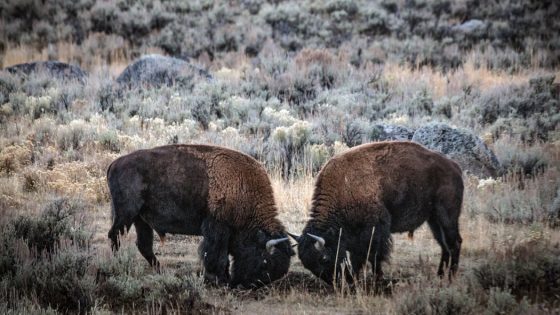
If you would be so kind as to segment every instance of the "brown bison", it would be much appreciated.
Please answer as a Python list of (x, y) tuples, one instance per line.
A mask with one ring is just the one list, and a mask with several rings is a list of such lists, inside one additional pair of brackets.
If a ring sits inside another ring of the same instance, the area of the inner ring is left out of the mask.
[[(435, 238), (443, 250), (438, 272), (441, 277), (451, 258), (451, 274), (455, 273), (458, 267), (461, 243), (458, 220), (460, 215), (464, 188), (461, 169), (457, 164), (443, 155), (411, 142), (382, 142), (361, 145), (331, 159), (321, 170), (316, 181), (311, 211), (311, 216), (300, 237), (295, 237), (299, 244), (298, 253), (303, 265), (317, 276), (329, 283), (339, 279), (342, 272), (341, 263), (346, 262), (350, 270), (356, 275), (368, 259), (371, 263), (378, 278), (382, 275), (381, 263), (388, 259), (391, 247), (391, 232), (412, 232), (427, 220)], [(348, 282), (353, 280), (346, 272)]]
[[(140, 150), (117, 159), (108, 167), (107, 178), (112, 200), (113, 224), (108, 234), (114, 250), (119, 248), (118, 237), (134, 224), (137, 234), (137, 248), (152, 266), (160, 266), (152, 249), (154, 229), (163, 240), (165, 233), (195, 235), (203, 235), (203, 240), (199, 249), (199, 254), (204, 266), (207, 279), (232, 286), (254, 287), (274, 281), (287, 273), (293, 251), (285, 234), (283, 225), (279, 222), (270, 181), (263, 167), (254, 159), (242, 153), (219, 147), (203, 145), (169, 145), (146, 150)], [(229, 254), (233, 257), (230, 277)]]

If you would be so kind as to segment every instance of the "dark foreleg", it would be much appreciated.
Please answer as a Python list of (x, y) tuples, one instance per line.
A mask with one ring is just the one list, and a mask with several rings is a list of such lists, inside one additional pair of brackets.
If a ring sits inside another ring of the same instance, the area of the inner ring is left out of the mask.
[(227, 284), (229, 281), (229, 245), (230, 231), (228, 226), (213, 219), (206, 219), (202, 225), (202, 230), (203, 240), (199, 248), (199, 254), (204, 266), (206, 279), (212, 282), (216, 282), (219, 284)]

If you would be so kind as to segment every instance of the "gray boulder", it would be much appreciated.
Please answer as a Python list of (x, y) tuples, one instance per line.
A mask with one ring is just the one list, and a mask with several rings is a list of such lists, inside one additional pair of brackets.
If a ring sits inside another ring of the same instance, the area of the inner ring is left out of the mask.
[(53, 78), (60, 80), (75, 80), (84, 83), (87, 77), (87, 73), (77, 66), (55, 61), (36, 61), (38, 62), (23, 63), (5, 68), (4, 71), (24, 77), (32, 76), (38, 73), (43, 73)]
[(479, 137), (467, 131), (456, 129), (444, 124), (431, 124), (417, 129), (412, 138), (412, 141), (419, 143), (433, 150), (441, 152), (458, 163), (463, 170), (480, 177), (497, 177), (501, 172), (501, 166), (495, 155)]
[(133, 88), (151, 86), (151, 87), (170, 86), (176, 84), (181, 84), (192, 85), (195, 80), (211, 80), (212, 76), (206, 71), (195, 66), (184, 60), (176, 58), (153, 54), (144, 56), (127, 66), (123, 72), (117, 77), (116, 81), (119, 85)]
[(487, 31), (488, 27), (487, 23), (477, 19), (472, 19), (464, 22), (464, 23), (453, 26), (452, 29), (455, 33), (471, 37), (482, 37)]
[(371, 140), (376, 141), (383, 141), (396, 140), (398, 141), (411, 140), (414, 134), (415, 130), (404, 126), (388, 124), (378, 124), (373, 127), (371, 134)]

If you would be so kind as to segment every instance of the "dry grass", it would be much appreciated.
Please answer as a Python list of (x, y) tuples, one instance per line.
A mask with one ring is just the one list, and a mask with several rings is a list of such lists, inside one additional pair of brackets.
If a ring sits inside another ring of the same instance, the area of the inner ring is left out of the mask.
[[(521, 85), (539, 73), (550, 72), (542, 69), (528, 69), (514, 73), (508, 73), (504, 71), (490, 70), (484, 65), (475, 66), (474, 57), (465, 62), (461, 69), (444, 74), (436, 69), (427, 67), (417, 68), (412, 68), (406, 65), (393, 64), (389, 63), (384, 66), (383, 74), (385, 78), (389, 83), (392, 89), (398, 89), (415, 90), (414, 86), (424, 87), (429, 91), (435, 101), (447, 96), (460, 95), (463, 90), (468, 87), (472, 88), (474, 87), (482, 92), (489, 91), (498, 87), (509, 85)], [(560, 78), (560, 72), (556, 71), (551, 74), (555, 74), (557, 79)]]

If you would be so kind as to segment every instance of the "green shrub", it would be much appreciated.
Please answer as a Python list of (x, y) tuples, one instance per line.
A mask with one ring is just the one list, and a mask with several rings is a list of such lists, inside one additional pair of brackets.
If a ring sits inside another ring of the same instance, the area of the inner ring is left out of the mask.
[(488, 295), (488, 301), (486, 310), (484, 314), (490, 315), (513, 314), (527, 314), (529, 306), (526, 298), (525, 297), (518, 302), (516, 298), (512, 295), (510, 291), (497, 288), (491, 288)]
[(543, 172), (549, 164), (549, 158), (542, 144), (531, 145), (520, 143), (509, 137), (504, 137), (494, 142), (494, 151), (505, 172), (517, 173), (525, 176), (532, 175), (536, 175)]
[[(90, 266), (90, 262), (92, 258), (91, 253), (76, 251), (71, 247), (69, 249), (58, 252), (47, 259), (39, 260), (33, 267), (28, 279), (19, 279), (19, 274), (15, 274), (16, 281), (21, 280), (26, 280), (19, 288), (37, 295), (42, 306), (52, 306), (63, 312), (75, 310), (85, 314), (94, 304), (95, 277), (89, 273)], [(28, 274), (22, 269), (24, 276)]]
[(484, 289), (499, 288), (507, 291), (519, 298), (526, 296), (534, 299), (551, 298), (560, 294), (560, 255), (560, 251), (557, 247), (551, 246), (545, 241), (532, 241), (512, 247), (512, 248), (507, 247), (503, 249), (503, 253), (489, 256), (479, 266), (474, 269), (474, 273), (477, 280)]
[(408, 111), (408, 115), (413, 116), (422, 116), (431, 115), (434, 105), (432, 98), (427, 89), (423, 89), (414, 95), (410, 103), (407, 107)]
[(84, 230), (84, 221), (75, 221), (77, 213), (82, 206), (82, 201), (59, 198), (49, 203), (38, 217), (21, 216), (3, 223), (0, 235), (0, 276), (0, 298), (4, 299), (9, 296), (16, 299), (13, 304), (2, 306), (10, 309), (22, 307), (16, 301), (30, 299), (34, 301), (31, 305), (38, 303), (37, 308), (49, 312), (48, 308), (52, 307), (63, 312), (75, 312), (86, 313), (94, 304), (95, 279), (91, 272), (92, 255), (89, 251), (90, 234)]
[(305, 147), (306, 152), (305, 154), (310, 158), (311, 168), (312, 172), (318, 172), (331, 156), (329, 149), (326, 145), (322, 144), (313, 144), (313, 145)]
[(80, 225), (75, 219), (74, 215), (80, 212), (85, 206), (83, 202), (77, 199), (58, 198), (47, 204), (40, 215), (36, 218), (25, 216), (18, 217), (12, 222), (14, 231), (14, 237), (23, 239), (29, 247), (37, 250), (37, 254), (41, 254), (44, 251), (51, 253), (58, 247), (63, 239), (69, 239), (74, 244), (80, 248), (84, 248), (89, 246), (90, 235)]
[(202, 279), (194, 279), (190, 276), (179, 275), (165, 271), (155, 274), (152, 269), (144, 265), (144, 259), (137, 257), (137, 249), (133, 247), (125, 247), (118, 251), (115, 256), (108, 259), (99, 260), (96, 264), (98, 268), (96, 279), (97, 284), (96, 296), (112, 309), (117, 310), (134, 307), (139, 308), (150, 306), (159, 308), (162, 313), (166, 310), (185, 311), (192, 307), (192, 311), (197, 312), (210, 311), (214, 308), (202, 300), (199, 292)]
[(515, 136), (524, 141), (532, 142), (537, 141), (547, 141), (560, 123), (560, 115), (557, 110), (560, 103), (553, 93), (553, 84), (555, 77), (547, 75), (534, 78), (529, 81), (529, 86), (519, 86), (494, 89), (481, 96), (478, 103), (473, 106), (471, 114), (475, 116), (478, 122), (483, 125), (489, 125), (494, 138), (498, 138), (504, 135)]
[(9, 101), (9, 95), (15, 91), (18, 84), (17, 80), (14, 76), (7, 73), (2, 72), (1, 74), (0, 72), (0, 104), (4, 104)]
[(119, 141), (118, 136), (116, 132), (112, 130), (102, 132), (99, 136), (99, 141), (101, 145), (104, 149), (109, 151), (118, 153), (121, 149), (121, 145)]
[(549, 219), (552, 226), (556, 227), (560, 226), (560, 186), (557, 191), (556, 196), (549, 207), (548, 214)]
[(85, 121), (81, 120), (72, 120), (68, 125), (60, 125), (58, 129), (57, 136), (57, 145), (61, 151), (77, 150), (82, 147), (86, 139), (91, 136), (91, 132), (88, 127)]
[(418, 315), (429, 314), (476, 314), (477, 301), (471, 294), (463, 289), (452, 286), (445, 288), (433, 288), (429, 287), (415, 290), (410, 293), (405, 295), (397, 300), (397, 314), (414, 314)]

